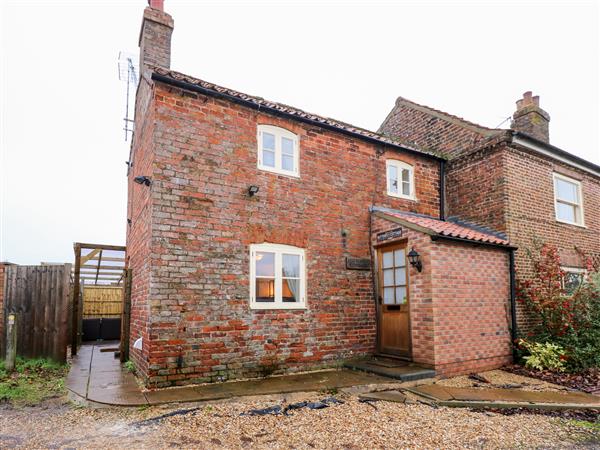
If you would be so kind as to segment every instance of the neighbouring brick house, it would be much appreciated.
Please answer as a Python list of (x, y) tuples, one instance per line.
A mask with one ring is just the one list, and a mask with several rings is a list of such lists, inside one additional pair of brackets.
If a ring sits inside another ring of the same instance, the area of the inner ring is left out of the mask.
[[(586, 256), (600, 266), (600, 167), (549, 144), (549, 114), (539, 107), (539, 98), (528, 92), (518, 102), (510, 129), (489, 129), (449, 114), (410, 101), (400, 97), (378, 132), (446, 156), (449, 160), (446, 172), (446, 213), (450, 218), (457, 217), (503, 232), (518, 249), (515, 253), (517, 278), (526, 279), (533, 276), (533, 268), (526, 249), (534, 249), (535, 242), (552, 244), (558, 247), (563, 267), (567, 272), (567, 282), (576, 283), (586, 268)], [(524, 332), (535, 318), (528, 315), (520, 304), (517, 313), (519, 326)]]
[[(135, 129), (128, 170), (127, 262), (133, 273), (130, 345), (141, 338), (141, 349), (131, 348), (131, 358), (149, 387), (240, 378), (334, 366), (349, 357), (378, 353), (406, 358), (446, 375), (501, 366), (511, 360), (511, 264), (513, 248), (500, 219), (486, 223), (476, 214), (456, 214), (460, 219), (446, 220), (446, 212), (457, 209), (450, 197), (466, 195), (449, 184), (459, 176), (452, 159), (454, 146), (444, 142), (442, 132), (431, 143), (373, 132), (219, 86), (170, 70), (170, 45), (173, 21), (157, 0), (144, 13), (140, 38), (140, 80), (136, 100)], [(478, 126), (471, 125), (471, 137), (449, 129), (454, 141), (466, 144), (476, 138)]]

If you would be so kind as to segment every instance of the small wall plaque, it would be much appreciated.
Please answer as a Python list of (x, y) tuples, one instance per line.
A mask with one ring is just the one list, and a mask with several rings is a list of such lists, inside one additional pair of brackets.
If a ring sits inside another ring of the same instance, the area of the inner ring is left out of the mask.
[(346, 269), (353, 270), (371, 270), (371, 260), (368, 258), (360, 258), (346, 257)]
[(402, 228), (397, 228), (384, 232), (378, 233), (376, 236), (377, 241), (380, 242), (402, 237)]

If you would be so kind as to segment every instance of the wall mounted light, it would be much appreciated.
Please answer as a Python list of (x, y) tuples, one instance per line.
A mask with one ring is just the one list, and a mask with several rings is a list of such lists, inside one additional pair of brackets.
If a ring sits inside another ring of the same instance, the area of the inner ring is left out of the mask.
[(151, 182), (151, 180), (149, 177), (145, 176), (136, 176), (133, 181), (138, 184), (142, 185), (150, 186)]
[(412, 266), (416, 268), (418, 272), (421, 272), (422, 268), (422, 263), (420, 257), (420, 255), (413, 247), (410, 252), (407, 254), (408, 258), (411, 265)]
[(248, 189), (248, 196), (251, 197), (258, 193), (259, 191), (259, 187), (255, 185), (250, 185)]

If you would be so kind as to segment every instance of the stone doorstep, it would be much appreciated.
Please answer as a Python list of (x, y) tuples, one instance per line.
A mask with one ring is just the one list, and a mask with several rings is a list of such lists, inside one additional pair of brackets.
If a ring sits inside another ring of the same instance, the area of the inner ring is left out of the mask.
[(363, 371), (369, 373), (399, 380), (404, 382), (411, 381), (415, 381), (433, 378), (436, 374), (434, 370), (425, 368), (412, 363), (394, 359), (392, 358), (375, 357), (371, 358), (362, 358), (353, 360), (349, 360), (344, 363), (344, 367), (355, 370)]

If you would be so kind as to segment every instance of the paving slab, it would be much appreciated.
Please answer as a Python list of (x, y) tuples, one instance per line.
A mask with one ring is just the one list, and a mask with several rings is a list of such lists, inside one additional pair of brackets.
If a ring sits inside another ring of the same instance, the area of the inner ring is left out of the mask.
[(400, 403), (406, 403), (406, 395), (396, 390), (391, 390), (389, 391), (381, 391), (362, 394), (359, 397), (360, 400), (379, 401), (386, 401)]
[(587, 407), (600, 408), (600, 397), (580, 392), (531, 391), (512, 389), (484, 388), (480, 389), (443, 386), (438, 384), (432, 384), (428, 385), (421, 385), (408, 390), (415, 393), (437, 401), (443, 404), (455, 402), (464, 403), (473, 402), (504, 403), (513, 405), (518, 404), (541, 405), (569, 405), (571, 408), (580, 406)]

